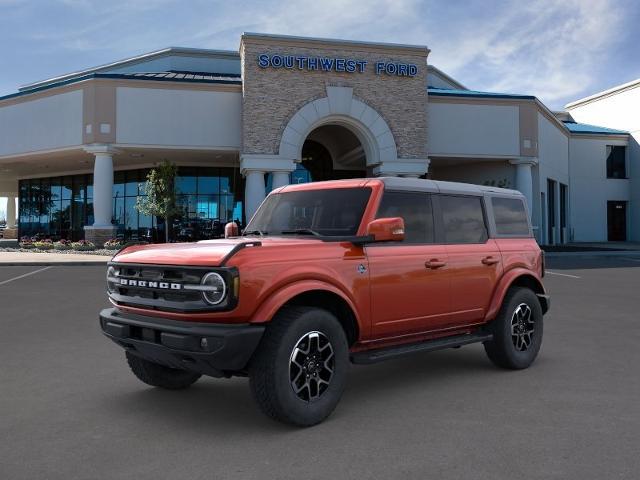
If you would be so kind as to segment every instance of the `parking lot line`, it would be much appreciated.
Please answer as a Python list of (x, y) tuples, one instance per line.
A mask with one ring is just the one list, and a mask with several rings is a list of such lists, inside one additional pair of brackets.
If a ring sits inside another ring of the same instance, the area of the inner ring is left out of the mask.
[(49, 269), (53, 267), (52, 266), (49, 266), (42, 268), (13, 278), (0, 282), (0, 286), (15, 281), (35, 274)]
[(556, 272), (551, 272), (553, 271), (546, 270), (546, 272), (545, 273), (553, 275), (563, 276), (565, 277), (574, 278), (578, 279), (582, 277), (574, 275), (569, 274), (565, 274)]

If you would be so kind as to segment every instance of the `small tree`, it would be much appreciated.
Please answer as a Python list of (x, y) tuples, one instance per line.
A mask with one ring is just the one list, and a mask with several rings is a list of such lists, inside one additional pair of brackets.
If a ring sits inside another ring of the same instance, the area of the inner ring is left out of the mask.
[(177, 166), (166, 160), (159, 165), (151, 170), (146, 177), (147, 182), (144, 188), (146, 197), (137, 197), (136, 209), (142, 214), (164, 218), (165, 222), (165, 239), (168, 244), (169, 240), (169, 219), (181, 212), (177, 205), (177, 201), (175, 189), (175, 178), (177, 174)]

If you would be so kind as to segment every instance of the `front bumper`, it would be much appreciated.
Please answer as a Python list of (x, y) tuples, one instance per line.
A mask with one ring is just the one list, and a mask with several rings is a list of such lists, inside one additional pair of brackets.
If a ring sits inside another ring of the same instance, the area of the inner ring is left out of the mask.
[(109, 338), (132, 354), (168, 367), (187, 370), (210, 376), (219, 377), (226, 376), (234, 372), (242, 372), (246, 367), (264, 332), (265, 326), (245, 324), (235, 325), (182, 322), (121, 312), (114, 307), (100, 311), (100, 323), (103, 333)]

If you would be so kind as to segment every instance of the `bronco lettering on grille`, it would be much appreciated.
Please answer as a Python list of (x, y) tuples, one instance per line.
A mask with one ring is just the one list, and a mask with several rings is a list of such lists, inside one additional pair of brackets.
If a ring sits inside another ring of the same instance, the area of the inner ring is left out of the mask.
[(165, 289), (178, 290), (182, 289), (182, 285), (177, 283), (158, 282), (150, 281), (121, 278), (119, 283), (124, 286), (130, 286), (141, 287), (154, 288)]

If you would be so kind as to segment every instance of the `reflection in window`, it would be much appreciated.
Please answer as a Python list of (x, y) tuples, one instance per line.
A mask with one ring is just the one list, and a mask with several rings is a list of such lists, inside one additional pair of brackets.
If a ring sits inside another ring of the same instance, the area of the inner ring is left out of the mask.
[(481, 198), (472, 196), (459, 196), (441, 195), (439, 197), (442, 213), (442, 217), (444, 226), (445, 242), (455, 244), (476, 243), (483, 243), (487, 241), (488, 236), (485, 224)]
[[(42, 236), (56, 240), (61, 238), (76, 240), (84, 237), (84, 226), (93, 224), (93, 174), (50, 178), (20, 180), (19, 185), (19, 231), (21, 236)], [(205, 238), (217, 238), (223, 236), (225, 223), (232, 219), (243, 222), (243, 207), (244, 181), (237, 168), (179, 168), (176, 188), (180, 193), (179, 202), (185, 213), (172, 221), (170, 232), (174, 239), (194, 240)], [(144, 193), (144, 187), (148, 169), (120, 171), (114, 173), (113, 198), (113, 223), (116, 227), (116, 236), (123, 239), (155, 241), (164, 239), (164, 221), (139, 213), (135, 207), (138, 197)], [(185, 235), (179, 238), (181, 229)]]

